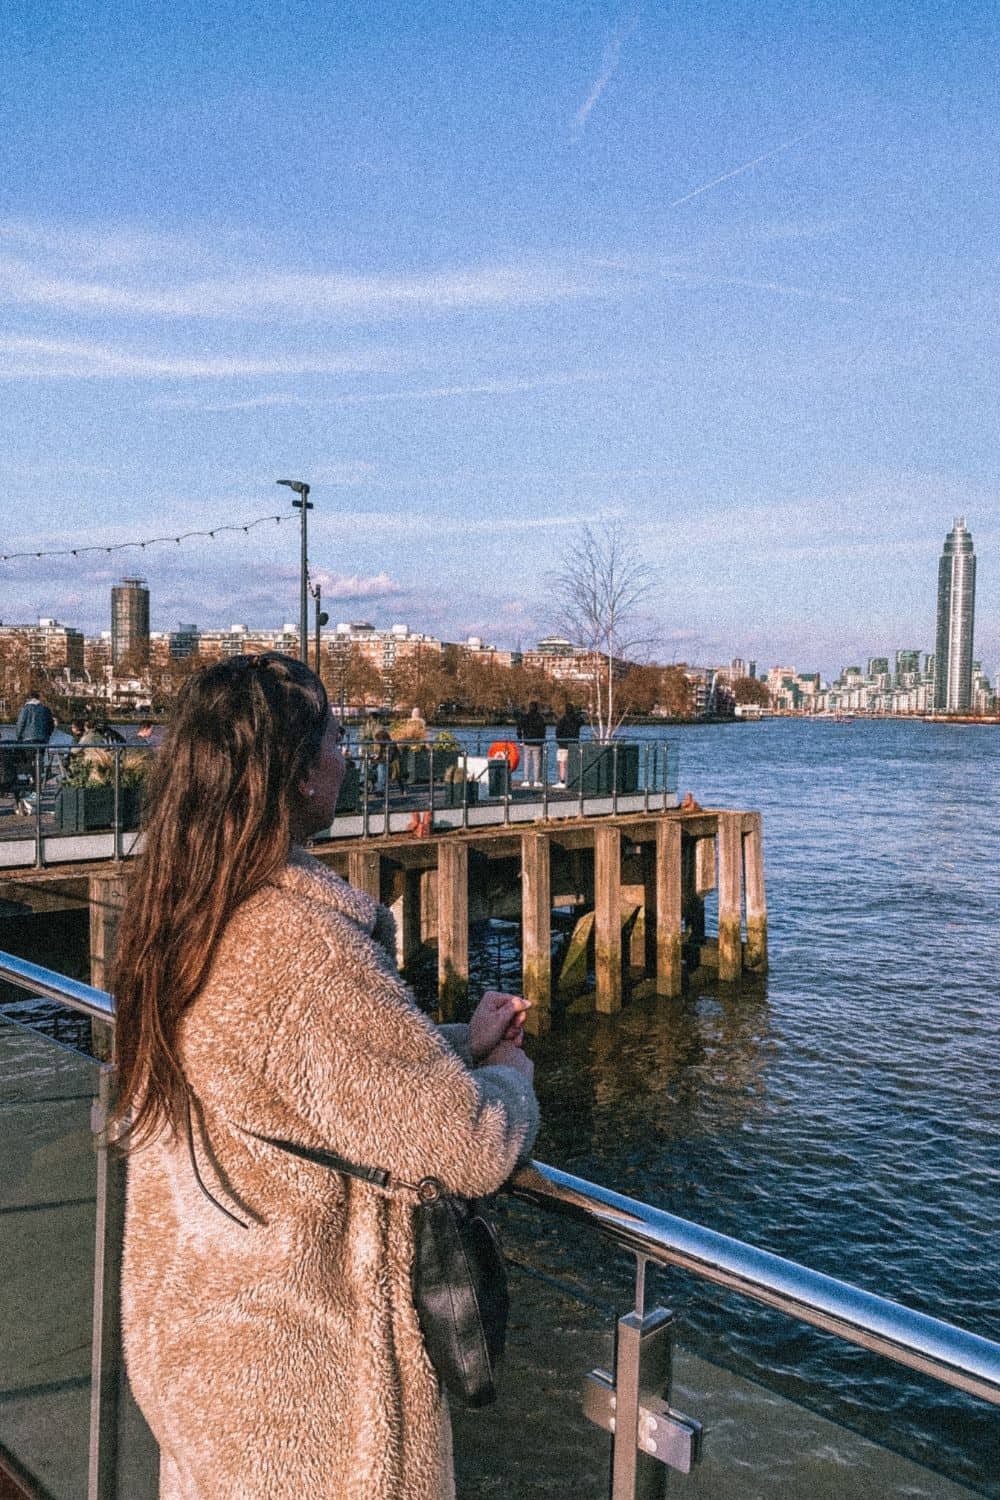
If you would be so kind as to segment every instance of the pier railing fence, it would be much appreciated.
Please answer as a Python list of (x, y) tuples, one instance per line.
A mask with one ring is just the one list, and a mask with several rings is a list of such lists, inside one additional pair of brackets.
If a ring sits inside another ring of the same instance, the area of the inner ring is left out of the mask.
[[(550, 738), (539, 746), (535, 758), (503, 732), (464, 731), (457, 748), (429, 741), (395, 742), (391, 760), (374, 740), (344, 741), (349, 764), (333, 825), (320, 839), (380, 837), (403, 830), (414, 816), (428, 816), (437, 831), (550, 819), (664, 811), (678, 804), (678, 752), (676, 742), (659, 736), (576, 742), (563, 750)], [(14, 746), (0, 741), (0, 870), (79, 861), (126, 858), (138, 848), (143, 768), (156, 749), (131, 744)]]
[[(583, 1403), (563, 1418), (572, 1451), (564, 1463), (585, 1465), (572, 1487), (577, 1496), (623, 1500), (661, 1495), (669, 1469), (688, 1475), (688, 1492), (702, 1500), (771, 1495), (837, 1500), (856, 1495), (957, 1497), (968, 1490), (894, 1453), (892, 1443), (862, 1438), (724, 1369), (691, 1356), (677, 1338), (678, 1318), (666, 1308), (646, 1306), (647, 1267), (671, 1267), (922, 1374), (979, 1402), (1000, 1405), (1000, 1344), (549, 1166), (531, 1161), (508, 1184), (514, 1201), (596, 1234), (635, 1262), (635, 1305), (614, 1321), (614, 1353), (604, 1366), (578, 1370)], [(4, 1081), (0, 1163), (0, 1263), (4, 1268), (0, 1365), (0, 1465), (26, 1495), (43, 1500), (129, 1500), (156, 1493), (158, 1455), (129, 1395), (121, 1353), (119, 1296), (125, 1165), (107, 1133), (115, 1070), (72, 1043), (39, 1031), (38, 1003), (52, 1001), (105, 1032), (115, 1024), (112, 996), (9, 954), (0, 953), (0, 1067)], [(532, 1456), (522, 1440), (509, 1462), (527, 1466), (523, 1484), (512, 1478), (510, 1493), (530, 1493)], [(513, 1398), (519, 1420), (535, 1395), (519, 1383)], [(674, 1405), (680, 1387), (688, 1415)]]

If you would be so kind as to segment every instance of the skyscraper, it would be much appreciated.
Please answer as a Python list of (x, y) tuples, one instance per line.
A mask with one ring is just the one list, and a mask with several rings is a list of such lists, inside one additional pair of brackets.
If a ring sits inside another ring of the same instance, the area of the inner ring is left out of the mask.
[(934, 683), (934, 708), (938, 711), (968, 711), (971, 706), (976, 562), (971, 533), (966, 530), (964, 518), (956, 518), (952, 531), (948, 533), (939, 565), (937, 603), (937, 620)]
[(114, 667), (124, 664), (133, 669), (148, 663), (150, 634), (149, 621), (149, 590), (144, 579), (137, 577), (127, 577), (111, 590), (111, 654)]

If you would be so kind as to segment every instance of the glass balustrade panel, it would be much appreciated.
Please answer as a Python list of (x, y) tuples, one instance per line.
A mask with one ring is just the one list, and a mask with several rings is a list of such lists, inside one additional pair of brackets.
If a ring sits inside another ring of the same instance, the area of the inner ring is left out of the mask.
[[(85, 1052), (92, 1023), (75, 1013), (34, 1001), (0, 1011), (0, 1199), (0, 1308), (0, 1448), (53, 1500), (84, 1500), (88, 1480), (98, 1165), (91, 1128), (91, 1109), (99, 1088), (100, 1065)], [(158, 1463), (155, 1447), (121, 1377), (116, 1386), (116, 1409), (105, 1437), (115, 1458), (119, 1496), (155, 1495)]]

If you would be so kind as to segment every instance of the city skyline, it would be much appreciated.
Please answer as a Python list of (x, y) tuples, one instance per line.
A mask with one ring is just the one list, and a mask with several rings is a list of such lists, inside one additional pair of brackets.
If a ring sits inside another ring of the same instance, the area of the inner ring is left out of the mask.
[[(225, 625), (211, 625), (196, 619), (165, 627), (155, 619), (155, 603), (146, 579), (133, 574), (120, 577), (110, 590), (110, 625), (87, 631), (76, 621), (39, 614), (34, 620), (17, 622), (0, 619), (0, 634), (39, 629), (75, 633), (88, 642), (105, 641), (112, 664), (133, 663), (146, 655), (149, 641), (184, 643), (179, 655), (188, 655), (199, 637), (212, 641), (243, 634), (249, 640), (273, 636), (284, 639), (280, 648), (297, 654), (299, 621), (283, 617), (231, 620)], [(793, 662), (788, 654), (773, 663), (760, 662), (737, 652), (724, 658), (686, 658), (678, 663), (696, 670), (713, 670), (729, 673), (735, 668), (762, 681), (787, 672), (832, 688), (848, 677), (869, 680), (877, 676), (917, 675), (927, 682), (934, 697), (935, 653), (925, 645), (894, 645), (885, 656), (872, 656), (869, 651), (854, 660), (844, 659), (834, 672), (814, 671), (814, 664)], [(586, 649), (558, 634), (526, 640), (512, 648), (500, 646), (488, 632), (482, 636), (467, 631), (454, 637), (436, 636), (418, 620), (400, 620), (371, 610), (366, 620), (362, 610), (349, 619), (332, 616), (320, 631), (325, 651), (341, 635), (353, 639), (366, 632), (381, 636), (483, 649), (505, 655), (552, 650), (556, 642), (575, 652)], [(983, 676), (983, 662), (972, 654), (972, 623), (967, 617), (962, 659), (971, 683), (973, 668)], [(310, 662), (315, 649), (315, 601), (311, 599), (308, 634)], [(968, 536), (962, 519), (956, 518), (955, 527), (946, 539), (942, 563), (949, 557), (956, 530)], [(645, 660), (662, 667), (672, 664), (654, 656), (632, 659), (636, 666)], [(968, 708), (968, 703), (952, 703), (950, 708)], [(877, 649), (887, 650), (883, 641)]]
[(660, 576), (653, 621), (661, 659), (805, 661), (828, 677), (881, 642), (934, 642), (934, 571), (949, 516), (970, 516), (980, 558), (976, 652), (992, 672), (1000, 657), (996, 431), (993, 200), (996, 10), (971, 0), (959, 20), (930, 6), (849, 8), (833, 18), (733, 3), (679, 13), (614, 5), (468, 14), (432, 3), (417, 13), (239, 6), (220, 0), (210, 19), (182, 4), (160, 19), (108, 2), (83, 9), (58, 1), (9, 28), (0, 237), (0, 377), (4, 391), (4, 553), (50, 551), (219, 527), (286, 510), (290, 524), (127, 554), (0, 563), (0, 617), (30, 621), (41, 613), (106, 630), (108, 592), (129, 563), (149, 579), (164, 629), (197, 618), (208, 629), (243, 618), (297, 619), (298, 541), (283, 474), (311, 483), (310, 556), (332, 619), (379, 611), (451, 639), (477, 633), (509, 647), (550, 633), (549, 576), (582, 523), (621, 518)]

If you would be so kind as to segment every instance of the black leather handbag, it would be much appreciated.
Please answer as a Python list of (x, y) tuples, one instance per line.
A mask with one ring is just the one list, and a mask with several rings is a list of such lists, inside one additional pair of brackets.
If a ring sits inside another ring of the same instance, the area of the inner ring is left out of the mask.
[[(403, 1183), (381, 1168), (360, 1166), (332, 1152), (305, 1147), (287, 1140), (248, 1132), (263, 1142), (292, 1155), (385, 1188), (407, 1189), (417, 1194), (414, 1215), (415, 1248), (412, 1276), (413, 1299), (428, 1355), (442, 1386), (458, 1403), (473, 1408), (482, 1408), (496, 1401), (499, 1366), (504, 1349), (509, 1311), (509, 1298), (506, 1265), (496, 1228), (483, 1211), (482, 1201), (449, 1195), (438, 1180), (430, 1176), (415, 1184)], [(245, 1222), (223, 1206), (204, 1184), (198, 1167), (189, 1113), (188, 1139), (191, 1161), (199, 1187), (227, 1216), (246, 1227)]]
[(415, 1255), (412, 1280), (414, 1301), (429, 1356), (443, 1386), (459, 1402), (473, 1408), (484, 1407), (496, 1401), (498, 1368), (504, 1348), (509, 1310), (509, 1298), (505, 1261), (495, 1226), (485, 1215), (480, 1202), (448, 1195), (436, 1179), (426, 1178), (417, 1186), (418, 1204), (415, 1214)]

